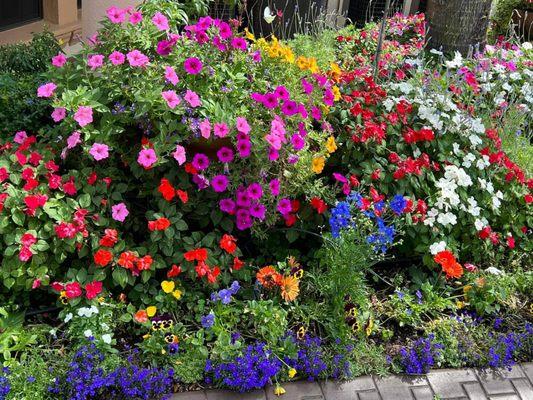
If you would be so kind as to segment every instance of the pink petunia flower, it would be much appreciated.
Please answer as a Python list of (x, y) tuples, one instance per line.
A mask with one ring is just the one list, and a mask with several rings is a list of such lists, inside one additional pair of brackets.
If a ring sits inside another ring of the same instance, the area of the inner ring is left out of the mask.
[(119, 24), (125, 21), (126, 19), (126, 11), (127, 10), (118, 8), (119, 7), (112, 6), (112, 7), (107, 8), (106, 13), (110, 21), (115, 24)]
[(206, 119), (201, 122), (200, 122), (199, 126), (200, 132), (202, 137), (207, 139), (210, 137), (211, 133), (211, 125), (209, 119)]
[(112, 218), (117, 221), (122, 222), (124, 222), (125, 218), (129, 215), (129, 211), (124, 203), (119, 203), (117, 204), (112, 206)]
[(248, 45), (245, 39), (241, 37), (236, 37), (231, 40), (231, 45), (234, 49), (238, 49), (246, 52)]
[(153, 16), (152, 21), (157, 28), (161, 31), (165, 31), (170, 29), (169, 25), (168, 20), (165, 15), (159, 12), (158, 12)]
[(132, 12), (129, 18), (129, 22), (134, 25), (135, 25), (141, 22), (143, 18), (142, 13), (138, 11)]
[(138, 50), (133, 50), (127, 54), (127, 58), (129, 63), (132, 67), (145, 67), (150, 61), (148, 57)]
[(14, 142), (18, 144), (22, 144), (28, 137), (26, 132), (24, 131), (18, 131), (17, 133), (16, 131), (14, 138)]
[(89, 151), (89, 153), (96, 161), (100, 161), (109, 157), (109, 148), (106, 144), (98, 143), (94, 143)]
[(137, 159), (138, 163), (146, 169), (147, 169), (153, 166), (157, 161), (157, 156), (154, 150), (152, 149), (142, 149), (139, 153)]
[(288, 198), (284, 198), (280, 199), (277, 206), (277, 210), (283, 215), (287, 215), (292, 211), (292, 207), (291, 202)]
[(168, 106), (172, 109), (173, 109), (178, 105), (179, 105), (181, 101), (176, 92), (172, 90), (167, 90), (169, 91), (163, 91), (162, 94), (163, 99), (165, 100)]
[(66, 117), (66, 109), (62, 107), (58, 107), (60, 108), (55, 108), (51, 115), (52, 118), (56, 123), (61, 121), (62, 120)]
[(47, 98), (51, 97), (54, 93), (54, 92), (57, 87), (57, 85), (51, 82), (50, 82), (40, 86), (37, 91), (37, 96), (43, 98)]
[(250, 126), (247, 121), (245, 117), (237, 117), (236, 120), (236, 127), (238, 132), (248, 135), (251, 130)]
[(193, 167), (198, 170), (202, 171), (208, 168), (209, 164), (210, 164), (209, 159), (207, 156), (201, 153), (197, 153), (193, 158), (192, 163)]
[(191, 75), (195, 75), (201, 72), (203, 67), (202, 61), (195, 57), (187, 58), (184, 62), (184, 68), (187, 73)]
[(176, 86), (179, 81), (179, 78), (172, 66), (166, 66), (165, 69), (165, 76), (166, 80)]
[(233, 162), (234, 156), (233, 150), (227, 147), (221, 147), (217, 152), (217, 156), (220, 162), (225, 163)]
[(180, 145), (177, 145), (175, 150), (173, 154), (174, 159), (178, 162), (179, 165), (181, 165), (185, 163), (186, 159), (186, 151), (184, 147)]
[(88, 57), (87, 65), (92, 69), (90, 70), (95, 70), (103, 66), (104, 56), (99, 54), (95, 54), (97, 55), (92, 55)]
[(266, 208), (263, 204), (257, 203), (259, 204), (254, 204), (250, 207), (249, 211), (251, 216), (260, 220), (265, 220)]
[(124, 54), (118, 51), (114, 51), (109, 55), (109, 59), (113, 65), (120, 65), (124, 64), (126, 58)]
[(201, 105), (201, 101), (199, 97), (195, 92), (188, 89), (185, 94), (184, 99), (189, 103), (190, 107), (194, 108), (197, 107)]
[(229, 214), (232, 215), (235, 213), (236, 206), (235, 202), (231, 199), (227, 198), (223, 199), (221, 199), (219, 203), (219, 207), (221, 211)]
[(261, 184), (257, 182), (253, 182), (248, 186), (247, 190), (248, 194), (252, 199), (257, 200), (261, 198), (263, 194), (263, 190)]
[(270, 191), (272, 196), (278, 196), (280, 192), (280, 182), (278, 179), (274, 179), (270, 181), (269, 185)]
[(78, 131), (74, 131), (67, 139), (67, 148), (70, 149), (74, 148), (75, 147), (80, 143), (81, 143), (80, 134), (80, 132)]
[(222, 192), (226, 191), (227, 188), (229, 184), (229, 179), (224, 175), (217, 175), (211, 179), (211, 187), (212, 185), (214, 191), (218, 193), (222, 193)]
[(67, 61), (67, 60), (66, 56), (62, 53), (60, 53), (53, 57), (52, 58), (52, 65), (59, 68), (63, 66)]
[(74, 120), (79, 123), (80, 126), (83, 127), (93, 122), (93, 111), (92, 107), (88, 106), (80, 106), (74, 116)]
[(214, 126), (214, 135), (218, 137), (223, 138), (227, 136), (229, 132), (229, 130), (228, 126), (224, 123), (215, 123)]

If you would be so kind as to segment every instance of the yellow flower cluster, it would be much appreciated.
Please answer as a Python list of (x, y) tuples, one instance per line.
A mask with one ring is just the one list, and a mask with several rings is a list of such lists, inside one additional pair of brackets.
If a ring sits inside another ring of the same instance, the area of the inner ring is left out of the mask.
[(161, 283), (161, 287), (164, 292), (168, 294), (168, 293), (172, 293), (173, 296), (178, 300), (182, 297), (182, 293), (179, 289), (175, 289), (175, 283), (172, 281), (162, 281)]
[(311, 164), (311, 168), (314, 173), (319, 174), (323, 171), (325, 164), (326, 158), (337, 150), (337, 145), (334, 137), (330, 136), (326, 141), (325, 146), (327, 153), (324, 155), (318, 155), (313, 158)]

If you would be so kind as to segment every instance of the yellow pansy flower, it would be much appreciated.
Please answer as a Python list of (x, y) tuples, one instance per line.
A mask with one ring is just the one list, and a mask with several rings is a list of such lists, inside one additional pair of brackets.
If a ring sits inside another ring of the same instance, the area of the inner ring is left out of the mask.
[(175, 283), (172, 281), (166, 281), (166, 280), (161, 282), (161, 286), (162, 290), (166, 293), (171, 293), (175, 288)]
[(317, 174), (321, 173), (323, 171), (325, 164), (325, 158), (321, 156), (319, 157), (317, 157), (312, 160), (312, 171), (316, 173)]
[(274, 390), (274, 393), (276, 396), (280, 396), (286, 393), (286, 391), (283, 387), (278, 384), (276, 384), (276, 386)]
[(372, 317), (370, 317), (365, 332), (367, 336), (370, 336), (373, 330), (374, 325), (374, 321)]
[(337, 149), (337, 145), (333, 136), (331, 136), (327, 139), (326, 144), (326, 148), (329, 153), (332, 153), (336, 151)]
[(156, 313), (157, 312), (157, 308), (154, 306), (150, 306), (146, 308), (147, 316), (149, 317), (153, 317)]
[(172, 294), (178, 301), (182, 296), (182, 292), (179, 290), (177, 289), (172, 292)]
[(293, 368), (290, 368), (288, 372), (288, 377), (291, 379), (297, 374), (297, 370)]

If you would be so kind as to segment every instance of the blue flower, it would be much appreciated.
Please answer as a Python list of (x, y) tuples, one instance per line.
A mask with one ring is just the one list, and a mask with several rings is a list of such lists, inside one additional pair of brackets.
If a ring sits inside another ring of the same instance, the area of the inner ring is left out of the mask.
[(345, 202), (338, 202), (336, 206), (331, 210), (331, 214), (329, 222), (330, 224), (332, 235), (335, 238), (339, 238), (341, 229), (348, 227), (351, 223), (351, 212), (349, 203)]
[(211, 314), (211, 313), (201, 317), (201, 323), (203, 327), (207, 329), (211, 328), (214, 324), (215, 318), (214, 314)]
[(389, 204), (390, 208), (392, 209), (394, 213), (398, 215), (402, 214), (405, 209), (407, 205), (407, 200), (401, 195), (395, 195)]

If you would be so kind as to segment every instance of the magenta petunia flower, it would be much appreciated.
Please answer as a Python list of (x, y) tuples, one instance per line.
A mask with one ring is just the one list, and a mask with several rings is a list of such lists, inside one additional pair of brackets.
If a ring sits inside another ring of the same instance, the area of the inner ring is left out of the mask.
[(306, 80), (307, 79), (302, 78), (301, 82), (304, 93), (309, 95), (310, 94), (312, 93), (314, 88), (313, 84), (312, 84)]
[(298, 162), (299, 158), (299, 156), (295, 154), (290, 154), (287, 158), (287, 162), (290, 164), (296, 164)]
[(79, 131), (74, 131), (67, 139), (67, 148), (70, 149), (74, 148), (75, 147), (80, 143), (81, 143), (81, 135)]
[(267, 93), (263, 95), (263, 97), (262, 102), (265, 107), (269, 109), (272, 109), (278, 106), (278, 99), (276, 95), (272, 93)]
[(292, 210), (291, 201), (287, 198), (283, 198), (281, 199), (280, 199), (277, 206), (277, 210), (284, 216), (289, 214)]
[(106, 13), (110, 21), (115, 24), (119, 24), (125, 21), (126, 19), (126, 11), (127, 10), (118, 8), (119, 7), (112, 6), (112, 7), (107, 8)]
[(54, 92), (57, 87), (57, 85), (51, 82), (50, 82), (40, 86), (37, 91), (37, 96), (43, 98), (47, 98), (51, 97), (54, 93)]
[(146, 169), (147, 169), (153, 166), (157, 161), (157, 156), (154, 150), (150, 148), (148, 149), (143, 149), (139, 152), (137, 160), (138, 163)]
[(211, 125), (209, 119), (206, 119), (201, 122), (200, 121), (199, 127), (201, 135), (204, 138), (209, 138), (211, 134)]
[(192, 177), (192, 181), (196, 184), (199, 190), (202, 190), (207, 188), (208, 186), (209, 188), (209, 181), (204, 175), (200, 174), (194, 174)]
[(241, 37), (234, 37), (231, 42), (231, 46), (235, 49), (238, 49), (246, 52), (248, 45), (245, 39)]
[(192, 57), (187, 59), (184, 62), (184, 68), (187, 73), (191, 75), (195, 75), (201, 72), (203, 66), (202, 61), (195, 57)]
[(257, 182), (253, 182), (248, 186), (247, 190), (248, 194), (252, 199), (257, 200), (261, 198), (263, 194), (263, 190), (261, 185)]
[(298, 151), (304, 148), (305, 144), (305, 139), (300, 136), (300, 134), (296, 133), (294, 134), (293, 134), (291, 138), (291, 142), (295, 151)]
[(202, 171), (208, 168), (209, 164), (210, 164), (209, 159), (206, 155), (201, 153), (197, 153), (193, 158), (192, 163), (193, 167), (198, 170)]
[(231, 28), (231, 27), (227, 22), (221, 21), (218, 25), (219, 33), (221, 38), (225, 40), (230, 38), (233, 34)]
[(112, 218), (117, 221), (121, 222), (125, 222), (124, 221), (129, 214), (129, 211), (124, 203), (119, 203), (117, 204), (112, 206)]
[(114, 51), (109, 55), (109, 59), (113, 65), (121, 65), (125, 62), (125, 58), (126, 58), (124, 54), (118, 51)]
[(214, 126), (213, 130), (215, 136), (222, 138), (227, 136), (229, 132), (229, 130), (228, 126), (224, 123), (215, 123)]
[(289, 100), (285, 100), (281, 106), (281, 110), (286, 116), (290, 116), (294, 115), (298, 113), (298, 106), (296, 102)]
[(290, 97), (289, 91), (287, 90), (285, 86), (279, 85), (281, 86), (277, 86), (274, 92), (277, 97), (282, 100), (288, 100)]
[(14, 138), (14, 142), (18, 144), (22, 144), (28, 137), (26, 131), (18, 131), (17, 133), (16, 131)]
[(172, 66), (166, 66), (165, 69), (165, 77), (167, 81), (171, 83), (175, 86), (179, 82), (179, 78)]
[(149, 62), (150, 61), (148, 57), (138, 50), (133, 50), (127, 54), (127, 58), (129, 63), (132, 67), (145, 67)]
[(256, 92), (252, 92), (250, 95), (250, 96), (254, 101), (259, 103), (263, 103), (264, 99), (264, 95), (261, 94)]
[(272, 147), (270, 147), (269, 150), (268, 157), (270, 161), (275, 161), (279, 159), (279, 152), (276, 148)]
[(142, 13), (138, 11), (131, 13), (130, 17), (129, 18), (129, 22), (134, 25), (135, 25), (141, 22), (143, 18)]
[(251, 152), (251, 142), (247, 140), (241, 140), (237, 142), (237, 150), (241, 158), (246, 158), (250, 156)]
[(186, 160), (186, 151), (184, 147), (180, 145), (177, 145), (175, 150), (173, 154), (174, 159), (178, 162), (179, 165), (182, 165)]
[(181, 101), (176, 92), (172, 90), (167, 90), (169, 91), (163, 91), (161, 94), (163, 98), (171, 109), (173, 109), (178, 105), (179, 105)]
[(55, 123), (62, 121), (66, 116), (66, 109), (62, 107), (58, 107), (60, 108), (55, 108), (51, 115), (51, 116)]
[(88, 58), (87, 65), (92, 69), (90, 70), (95, 70), (103, 66), (104, 58), (104, 56), (100, 54), (95, 54), (97, 55), (90, 55)]
[(263, 204), (257, 203), (259, 204), (253, 204), (249, 209), (250, 215), (255, 218), (261, 220), (261, 221), (265, 219), (266, 209), (266, 208)]
[(328, 88), (324, 92), (323, 101), (325, 105), (329, 106), (333, 106), (334, 102), (334, 95), (332, 90)]
[(224, 163), (228, 163), (232, 162), (234, 158), (234, 154), (232, 150), (230, 148), (226, 147), (221, 147), (217, 152), (217, 156), (220, 162)]
[(97, 161), (99, 161), (108, 158), (109, 154), (109, 148), (106, 144), (98, 143), (94, 143), (89, 151), (89, 154)]
[(67, 61), (67, 60), (66, 56), (62, 53), (60, 53), (53, 57), (52, 58), (52, 65), (59, 68), (63, 66)]
[(251, 200), (247, 190), (243, 187), (239, 187), (239, 188), (236, 193), (236, 202), (237, 206), (242, 208), (246, 208), (250, 207), (252, 198)]
[(269, 185), (270, 191), (272, 196), (278, 196), (280, 192), (280, 183), (279, 179), (274, 179), (270, 181)]
[(225, 192), (229, 184), (229, 179), (224, 175), (217, 175), (211, 179), (211, 187), (212, 185), (214, 191), (218, 193)]
[(304, 104), (300, 103), (298, 105), (298, 112), (304, 120), (308, 118), (308, 114), (307, 109), (306, 109)]
[(153, 15), (152, 21), (157, 28), (161, 31), (165, 31), (170, 29), (167, 17), (158, 11), (154, 16)]
[(248, 135), (251, 130), (250, 126), (247, 121), (245, 117), (237, 117), (236, 120), (236, 125), (237, 131), (246, 135)]
[(201, 101), (199, 97), (194, 91), (188, 90), (187, 90), (185, 95), (184, 98), (189, 104), (192, 109), (201, 105)]
[(250, 213), (247, 209), (238, 209), (236, 213), (236, 223), (237, 229), (242, 230), (244, 230), (250, 228), (253, 224), (253, 222), (251, 218)]
[(314, 105), (311, 109), (311, 115), (316, 121), (320, 120), (322, 116), (319, 108), (315, 106)]
[(219, 205), (220, 210), (231, 215), (233, 215), (235, 212), (236, 207), (235, 203), (232, 199), (226, 198), (220, 200)]
[(74, 115), (74, 120), (79, 123), (80, 126), (83, 127), (93, 122), (93, 111), (92, 107), (88, 106), (80, 106), (77, 111)]
[(261, 62), (262, 60), (261, 52), (258, 50), (252, 54), (252, 60), (257, 63)]

